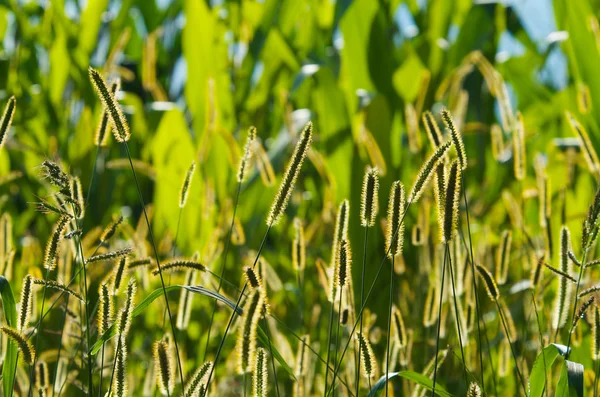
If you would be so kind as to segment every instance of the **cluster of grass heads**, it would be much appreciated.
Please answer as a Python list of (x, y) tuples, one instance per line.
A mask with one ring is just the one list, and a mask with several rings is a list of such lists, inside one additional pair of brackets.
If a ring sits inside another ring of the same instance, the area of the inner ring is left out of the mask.
[[(597, 395), (600, 372), (599, 248), (600, 208), (597, 103), (600, 82), (594, 70), (600, 58), (600, 27), (593, 10), (597, 0), (555, 1), (558, 25), (572, 36), (562, 44), (573, 69), (566, 89), (553, 91), (534, 77), (554, 46), (539, 51), (507, 6), (431, 0), (424, 9), (415, 2), (325, 1), (317, 7), (305, 1), (226, 2), (220, 5), (198, 0), (173, 1), (163, 8), (137, 0), (102, 14), (112, 1), (89, 0), (85, 8), (61, 5), (0, 7), (17, 29), (0, 29), (16, 43), (7, 68), (0, 56), (0, 83), (4, 108), (0, 121), (0, 355), (3, 396), (229, 396), (476, 396), (525, 395), (534, 397)], [(528, 47), (521, 59), (492, 62), (502, 34), (511, 32)], [(413, 15), (426, 34), (396, 37), (395, 12)], [(462, 33), (452, 39), (441, 31), (453, 25)], [(131, 59), (140, 60), (141, 79), (130, 68)], [(182, 71), (171, 58), (185, 60), (188, 71)], [(45, 54), (51, 59), (48, 77), (43, 67)], [(179, 90), (175, 88), (182, 72), (187, 81)], [(114, 31), (100, 17), (114, 21)]]

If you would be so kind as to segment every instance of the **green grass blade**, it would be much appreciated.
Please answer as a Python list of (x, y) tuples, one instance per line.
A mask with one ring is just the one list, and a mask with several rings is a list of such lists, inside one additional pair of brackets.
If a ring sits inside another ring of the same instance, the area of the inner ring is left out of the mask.
[[(418, 384), (428, 390), (432, 390), (433, 383), (431, 379), (419, 373), (411, 371), (403, 371), (399, 372), (388, 373), (388, 381), (390, 381), (397, 377), (402, 377)], [(374, 397), (378, 395), (380, 391), (384, 389), (386, 382), (386, 377), (384, 374), (373, 386), (366, 397)], [(453, 397), (453, 395), (449, 393), (443, 388), (438, 384), (436, 386), (436, 395), (444, 397)]]
[[(4, 397), (12, 397), (12, 389), (16, 372), (17, 362), (17, 355), (18, 351), (15, 343), (9, 340), (7, 344), (7, 349), (5, 353), (4, 362), (2, 373), (3, 383)], [(0, 295), (2, 302), (5, 317), (7, 324), (11, 327), (16, 327), (17, 316), (16, 305), (10, 284), (4, 276), (0, 276)]]
[[(529, 380), (529, 397), (541, 397), (544, 392), (546, 372), (550, 369), (557, 358), (564, 356), (566, 350), (565, 346), (557, 344), (547, 345), (537, 357), (532, 368)], [(544, 357), (545, 355), (546, 368), (544, 368)]]

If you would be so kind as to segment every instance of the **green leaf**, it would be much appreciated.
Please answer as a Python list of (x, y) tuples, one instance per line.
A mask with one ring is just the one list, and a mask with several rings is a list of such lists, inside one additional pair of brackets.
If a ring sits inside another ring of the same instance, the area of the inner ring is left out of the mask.
[[(432, 390), (433, 382), (431, 379), (419, 373), (411, 371), (403, 371), (397, 372), (389, 373), (388, 377), (388, 381), (389, 381), (397, 377), (402, 377), (409, 380), (414, 382), (420, 385), (428, 390)], [(380, 391), (384, 389), (386, 381), (385, 374), (373, 385), (367, 397), (373, 397), (377, 395)], [(447, 397), (452, 397), (453, 395), (447, 392), (444, 388), (437, 384), (436, 387), (436, 395)]]
[[(565, 346), (554, 344), (550, 344), (543, 349), (536, 359), (532, 368), (529, 380), (529, 397), (541, 397), (543, 393), (546, 382), (546, 372), (550, 369), (557, 358), (565, 354), (566, 350)], [(544, 364), (544, 358), (545, 360), (545, 367)]]
[[(17, 356), (18, 351), (15, 343), (9, 340), (5, 354), (2, 373), (4, 396), (7, 397), (11, 397), (14, 380), (16, 372), (17, 362), (18, 357)], [(2, 305), (4, 312), (4, 316), (9, 327), (16, 327), (17, 318), (16, 305), (12, 291), (9, 282), (4, 276), (0, 276), (0, 296), (2, 300)]]
[(289, 366), (276, 348), (273, 343), (269, 344), (269, 340), (263, 329), (259, 324), (258, 331), (258, 338), (264, 346), (268, 349), (270, 348), (272, 354), (279, 363), (288, 373), (295, 381), (296, 378), (291, 367)]
[(570, 396), (583, 397), (584, 391), (584, 367), (582, 364), (566, 360), (567, 373), (568, 379), (569, 389)]

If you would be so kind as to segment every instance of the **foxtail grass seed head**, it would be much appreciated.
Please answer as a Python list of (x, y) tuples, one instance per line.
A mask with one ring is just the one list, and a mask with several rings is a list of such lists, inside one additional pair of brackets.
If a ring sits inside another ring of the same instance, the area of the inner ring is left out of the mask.
[(456, 150), (461, 171), (466, 170), (467, 166), (467, 160), (466, 151), (464, 147), (463, 139), (461, 134), (456, 127), (453, 119), (451, 114), (447, 109), (443, 109), (441, 113), (444, 123), (450, 132), (452, 142)]
[(99, 289), (99, 297), (98, 320), (98, 334), (103, 335), (109, 328), (113, 318), (114, 314), (114, 302), (110, 293), (109, 292), (109, 287), (107, 283), (102, 283)]
[(196, 370), (192, 376), (188, 381), (185, 387), (185, 392), (184, 397), (202, 396), (198, 392), (201, 386), (206, 384), (208, 376), (212, 368), (213, 363), (210, 361), (206, 362)]
[(42, 389), (45, 393), (45, 389), (49, 386), (49, 379), (48, 366), (46, 362), (42, 360), (37, 362), (35, 370), (35, 385), (37, 389)]
[(544, 265), (544, 256), (542, 255), (536, 262), (535, 266), (533, 266), (530, 279), (532, 288), (537, 289), (537, 288), (540, 284), (540, 282), (542, 274), (542, 269)]
[(196, 165), (195, 162), (192, 162), (188, 170), (187, 170), (185, 178), (181, 188), (180, 194), (179, 205), (180, 208), (184, 208), (186, 204), (189, 193), (189, 191), (191, 184)]
[(70, 192), (71, 198), (73, 202), (77, 203), (76, 207), (76, 214), (77, 219), (83, 219), (85, 212), (85, 205), (82, 187), (79, 177), (75, 176), (70, 179)]
[(125, 397), (128, 395), (127, 372), (126, 368), (127, 360), (127, 350), (126, 343), (124, 335), (119, 335), (117, 345), (116, 356), (114, 381), (113, 386), (113, 395), (116, 397)]
[(107, 85), (103, 77), (97, 71), (90, 67), (89, 72), (90, 79), (98, 96), (102, 103), (105, 111), (108, 115), (112, 130), (116, 140), (119, 142), (127, 142), (130, 138), (130, 132), (128, 124), (123, 112), (119, 104)]
[(403, 319), (402, 314), (399, 308), (395, 305), (393, 305), (392, 310), (392, 333), (396, 340), (398, 347), (403, 348), (407, 346), (408, 338)]
[(23, 283), (21, 291), (20, 303), (18, 319), (17, 324), (17, 330), (24, 333), (26, 328), (29, 323), (33, 304), (33, 300), (34, 296), (33, 291), (33, 278), (31, 275), (27, 275), (23, 280)]
[(459, 168), (459, 161), (455, 160), (451, 165), (445, 188), (445, 201), (444, 210), (443, 229), (442, 242), (448, 243), (453, 239), (456, 234), (459, 216), (459, 209), (461, 186), (461, 172)]
[(469, 387), (467, 393), (467, 397), (481, 397), (482, 395), (481, 389), (477, 383), (473, 382), (469, 385)]
[(579, 320), (583, 318), (587, 312), (587, 311), (594, 302), (595, 300), (595, 296), (591, 296), (588, 300), (581, 304), (581, 305), (577, 311), (572, 323), (572, 331), (570, 332), (574, 332)]
[(412, 188), (408, 198), (408, 203), (414, 203), (420, 198), (424, 190), (427, 186), (432, 177), (437, 166), (447, 153), (451, 146), (451, 142), (447, 142), (440, 145), (426, 161), (421, 168)]
[(256, 352), (256, 356), (253, 368), (252, 375), (252, 397), (267, 397), (268, 379), (267, 354), (265, 349), (259, 347)]
[(206, 271), (206, 267), (202, 264), (198, 262), (193, 260), (183, 259), (174, 259), (164, 263), (160, 267), (160, 271), (158, 268), (153, 270), (152, 274), (156, 276), (161, 272), (177, 270), (182, 270), (191, 269), (202, 272)]
[(237, 366), (237, 370), (240, 375), (250, 372), (254, 363), (256, 350), (257, 332), (258, 323), (261, 317), (264, 304), (264, 294), (257, 289), (251, 292), (247, 299), (241, 319), (241, 322), (236, 343), (236, 350), (238, 355)]
[(585, 250), (589, 249), (596, 239), (597, 236), (600, 229), (600, 186), (595, 194), (593, 201), (589, 208), (586, 216), (584, 219), (582, 227), (582, 249)]
[(360, 346), (361, 358), (360, 356), (361, 363), (361, 367), (366, 378), (373, 378), (376, 374), (376, 370), (377, 366), (374, 354), (372, 347), (370, 343), (362, 332), (359, 332), (356, 337), (358, 342)]
[(345, 287), (348, 283), (351, 276), (352, 262), (352, 254), (350, 246), (348, 240), (341, 240), (338, 250), (337, 271), (336, 276), (335, 274), (338, 289)]
[(292, 263), (295, 271), (299, 272), (303, 272), (305, 268), (306, 262), (306, 248), (304, 234), (304, 228), (302, 222), (299, 218), (295, 218), (294, 223), (295, 237), (292, 244)]
[(597, 154), (586, 130), (575, 117), (568, 110), (565, 114), (570, 126), (572, 130), (577, 136), (580, 142), (581, 148), (583, 152), (585, 160), (591, 172), (597, 176), (600, 171), (600, 162)]
[[(349, 209), (350, 210), (349, 204), (349, 200), (344, 200), (340, 205), (337, 213), (333, 238), (332, 251), (331, 266), (335, 269), (337, 257), (337, 251), (339, 246), (339, 242), (344, 239), (348, 240)], [(333, 278), (331, 278), (332, 282), (332, 289), (335, 288), (335, 283), (333, 282)], [(334, 297), (334, 293), (330, 296)]]
[(122, 223), (124, 219), (122, 215), (118, 216), (120, 217), (114, 218), (113, 219), (113, 220), (103, 231), (100, 237), (101, 244), (102, 243), (104, 243), (114, 236), (117, 230)]
[(124, 257), (119, 258), (117, 264), (113, 269), (112, 282), (112, 295), (114, 296), (118, 295), (121, 285), (123, 277), (125, 273), (127, 261), (127, 256), (122, 256)]
[(0, 150), (3, 146), (9, 129), (12, 123), (14, 114), (16, 109), (16, 100), (14, 96), (10, 96), (6, 105), (1, 119), (0, 120)]
[(2, 326), (0, 329), (6, 336), (16, 344), (18, 348), (22, 355), (24, 363), (30, 365), (33, 363), (36, 353), (34, 348), (30, 341), (21, 333), (17, 330), (11, 327), (6, 326)]
[(87, 264), (91, 263), (110, 260), (117, 259), (128, 255), (132, 253), (134, 249), (131, 247), (126, 248), (102, 254), (95, 255), (86, 260)]
[(36, 285), (41, 285), (50, 288), (55, 289), (68, 294), (74, 297), (80, 301), (85, 302), (83, 296), (79, 293), (71, 289), (67, 286), (59, 282), (52, 280), (45, 280), (36, 278), (32, 278), (32, 283)]
[(560, 266), (560, 272), (570, 277), (559, 277), (558, 282), (558, 292), (555, 300), (553, 314), (553, 328), (556, 329), (562, 328), (566, 323), (568, 316), (569, 308), (571, 300), (572, 288), (572, 284), (568, 281), (575, 281), (571, 276), (570, 278), (571, 268), (568, 253), (570, 249), (570, 233), (568, 228), (564, 225), (563, 225), (560, 231), (560, 250), (559, 254)]
[[(109, 133), (111, 128), (110, 123), (109, 116), (103, 107), (101, 114), (100, 122), (98, 125), (94, 139), (94, 145), (98, 147), (105, 147), (107, 143)], [(116, 98), (116, 96), (120, 88), (120, 80), (118, 78), (112, 81), (110, 89), (112, 96)]]
[(49, 160), (43, 161), (41, 166), (43, 170), (43, 174), (44, 178), (48, 180), (51, 184), (67, 192), (69, 188), (69, 177), (62, 170), (59, 165)]
[(59, 254), (60, 242), (61, 242), (67, 225), (69, 221), (69, 218), (63, 215), (57, 222), (54, 227), (53, 231), (47, 243), (45, 251), (44, 262), (44, 267), (48, 270), (54, 270), (57, 265)]
[(424, 111), (422, 118), (423, 124), (425, 128), (433, 149), (435, 150), (442, 142), (443, 138), (440, 130), (433, 114), (429, 111)]
[(174, 383), (173, 358), (172, 357), (171, 350), (168, 344), (165, 340), (155, 341), (154, 348), (154, 363), (156, 371), (156, 377), (157, 385), (163, 395), (171, 395), (173, 391)]
[(290, 197), (301, 169), (302, 165), (310, 147), (312, 140), (312, 133), (313, 125), (310, 121), (303, 130), (297, 143), (294, 152), (285, 172), (278, 191), (274, 200), (267, 218), (267, 225), (272, 226), (276, 224), (286, 210)]
[(245, 266), (243, 270), (246, 278), (251, 290), (257, 289), (261, 289), (262, 287), (262, 281), (259, 274), (255, 272), (253, 268), (249, 266)]
[(401, 255), (404, 241), (404, 222), (401, 223), (406, 207), (405, 189), (402, 183), (396, 180), (391, 186), (388, 204), (388, 212), (386, 230), (385, 248), (389, 258)]
[(237, 180), (240, 184), (244, 181), (247, 175), (249, 165), (251, 161), (253, 154), (255, 145), (256, 133), (256, 128), (253, 126), (251, 126), (248, 131), (248, 136), (244, 148), (244, 152), (241, 158), (237, 174)]
[(36, 203), (36, 209), (40, 212), (44, 214), (54, 213), (63, 216), (67, 216), (68, 218), (72, 218), (72, 214), (68, 212), (64, 209), (53, 205), (42, 199), (39, 200), (41, 201)]
[(363, 181), (361, 197), (361, 211), (360, 215), (361, 219), (361, 225), (364, 227), (373, 227), (375, 224), (376, 218), (378, 211), (378, 202), (379, 180), (379, 170), (375, 167), (369, 167), (366, 172)]
[(526, 158), (525, 135), (525, 129), (522, 115), (519, 111), (516, 116), (515, 123), (515, 127), (513, 131), (513, 157), (515, 178), (520, 181), (524, 179), (526, 175)]
[(546, 263), (544, 263), (545, 267), (551, 271), (555, 274), (559, 276), (559, 278), (570, 281), (572, 283), (576, 283), (577, 281), (574, 277), (569, 274), (558, 269), (553, 267)]
[(600, 291), (600, 284), (593, 286), (586, 289), (580, 292), (579, 291), (578, 298), (581, 298), (587, 295)]
[(483, 266), (478, 264), (476, 267), (478, 273), (484, 283), (488, 295), (492, 301), (497, 301), (500, 296), (500, 292), (499, 291), (496, 283), (491, 273)]
[(569, 251), (568, 254), (568, 256), (571, 261), (575, 265), (579, 267), (582, 266), (581, 262), (576, 258), (575, 254), (571, 251)]
[(128, 334), (131, 324), (132, 314), (134, 306), (134, 300), (137, 287), (136, 284), (135, 279), (131, 278), (128, 284), (126, 298), (124, 306), (119, 313), (117, 319), (117, 330), (118, 334), (124, 337)]
[(512, 234), (511, 230), (506, 229), (502, 234), (501, 243), (496, 252), (496, 279), (500, 285), (505, 284), (507, 280), (510, 257), (511, 244), (512, 240)]
[(598, 305), (594, 305), (593, 310), (592, 338), (591, 349), (592, 347), (592, 360), (600, 360), (600, 310)]

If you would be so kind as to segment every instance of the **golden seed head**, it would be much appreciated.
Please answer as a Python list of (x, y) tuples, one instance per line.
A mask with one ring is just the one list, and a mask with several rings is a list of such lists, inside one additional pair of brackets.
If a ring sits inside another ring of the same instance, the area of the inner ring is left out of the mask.
[(188, 197), (193, 175), (195, 170), (196, 165), (195, 162), (192, 162), (188, 170), (187, 170), (185, 178), (181, 188), (180, 194), (179, 205), (180, 208), (184, 208)]
[(499, 299), (500, 295), (497, 285), (491, 273), (483, 266), (478, 264), (476, 267), (477, 271), (484, 283), (487, 292), (489, 296), (493, 301), (497, 301)]
[(156, 379), (158, 387), (163, 395), (172, 395), (174, 384), (173, 360), (172, 359), (171, 350), (167, 341), (165, 339), (154, 342), (154, 360), (156, 372)]
[(292, 244), (292, 263), (295, 270), (299, 272), (303, 272), (305, 268), (306, 262), (306, 249), (304, 235), (304, 230), (302, 222), (299, 218), (295, 218), (294, 223), (295, 237)]
[(17, 330), (11, 327), (6, 326), (2, 326), (0, 329), (6, 336), (16, 344), (18, 348), (21, 353), (25, 364), (32, 365), (35, 358), (36, 353), (34, 348), (30, 341), (21, 333)]
[(246, 278), (251, 290), (257, 289), (261, 289), (262, 287), (262, 281), (259, 274), (255, 272), (253, 268), (249, 266), (245, 266), (243, 270)]
[(127, 142), (130, 138), (130, 131), (127, 121), (121, 108), (115, 97), (108, 87), (103, 77), (97, 71), (90, 67), (89, 72), (90, 79), (95, 90), (108, 116), (115, 139), (119, 142)]
[(363, 180), (361, 199), (361, 211), (360, 215), (361, 219), (361, 225), (364, 227), (374, 227), (378, 210), (379, 175), (378, 167), (368, 167)]
[(99, 297), (98, 320), (98, 334), (103, 335), (108, 329), (114, 315), (114, 302), (111, 295), (109, 291), (109, 287), (107, 283), (101, 283), (99, 290)]
[(17, 324), (17, 331), (23, 332), (29, 323), (33, 304), (33, 278), (31, 275), (27, 275), (23, 280), (23, 283), (21, 293), (19, 313)]
[(153, 270), (152, 274), (157, 275), (161, 272), (177, 270), (182, 270), (191, 269), (202, 272), (206, 271), (206, 267), (202, 264), (196, 261), (187, 259), (173, 259), (160, 265), (160, 271), (159, 268)]
[[(94, 139), (94, 145), (98, 147), (105, 147), (107, 143), (108, 138), (111, 128), (109, 116), (103, 107), (100, 118), (100, 122), (98, 125)], [(117, 78), (112, 81), (110, 89), (112, 96), (116, 98), (118, 92), (120, 88), (120, 80), (121, 79)]]
[(248, 131), (248, 136), (244, 148), (244, 152), (241, 158), (237, 174), (237, 181), (240, 183), (244, 181), (247, 175), (247, 169), (252, 158), (254, 151), (256, 135), (256, 128), (253, 126), (251, 126)]
[(237, 370), (239, 374), (242, 374), (250, 372), (254, 363), (256, 351), (257, 331), (258, 323), (262, 315), (264, 307), (264, 293), (257, 289), (251, 292), (247, 299), (241, 319), (241, 322), (236, 343), (236, 349), (238, 353)]
[(424, 125), (430, 141), (433, 149), (435, 150), (442, 142), (443, 138), (440, 130), (434, 116), (431, 112), (427, 110), (423, 114), (422, 119), (423, 125)]
[(61, 216), (55, 225), (52, 233), (50, 238), (47, 243), (45, 251), (44, 262), (44, 267), (48, 270), (54, 270), (56, 267), (58, 262), (60, 243), (63, 238), (64, 233), (70, 218), (66, 216)]
[(389, 258), (401, 255), (404, 241), (404, 222), (401, 223), (405, 211), (406, 205), (405, 190), (403, 184), (396, 180), (392, 185), (389, 196), (388, 207), (385, 248)]
[(441, 113), (442, 114), (442, 118), (446, 126), (450, 131), (451, 139), (456, 150), (460, 167), (462, 171), (466, 170), (467, 166), (467, 160), (466, 151), (464, 147), (463, 139), (461, 133), (457, 129), (450, 113), (447, 109), (443, 109)]
[(377, 366), (373, 350), (371, 345), (362, 332), (359, 332), (356, 337), (360, 346), (361, 357), (360, 358), (364, 374), (367, 378), (371, 378), (375, 376)]
[(117, 218), (113, 218), (113, 220), (103, 231), (100, 237), (100, 241), (103, 243), (107, 242), (116, 232), (119, 226), (120, 226), (124, 219), (122, 215), (121, 215)]
[(451, 146), (451, 142), (447, 142), (440, 145), (426, 161), (421, 168), (409, 195), (408, 202), (411, 203), (418, 201), (431, 178), (437, 165), (441, 162)]
[(266, 350), (262, 348), (257, 348), (252, 374), (252, 388), (254, 397), (267, 397), (268, 382), (268, 378), (267, 355)]
[(459, 216), (459, 209), (461, 186), (461, 172), (459, 168), (459, 161), (455, 160), (451, 165), (445, 188), (445, 201), (444, 208), (443, 229), (442, 242), (448, 243), (453, 239), (456, 234)]

